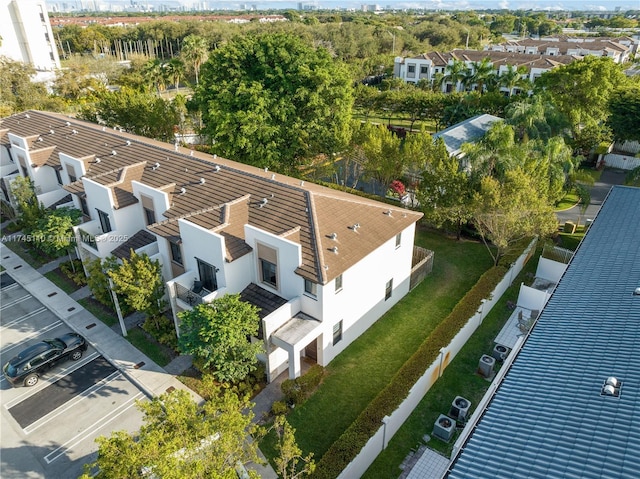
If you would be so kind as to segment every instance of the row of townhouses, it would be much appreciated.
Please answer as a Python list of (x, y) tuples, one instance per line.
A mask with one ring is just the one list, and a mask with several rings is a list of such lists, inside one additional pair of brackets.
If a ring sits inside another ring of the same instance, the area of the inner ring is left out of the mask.
[[(522, 75), (533, 84), (543, 73), (589, 55), (611, 57), (616, 64), (628, 61), (637, 48), (637, 43), (633, 38), (624, 37), (617, 39), (536, 39), (514, 40), (487, 46), (483, 51), (464, 49), (455, 49), (448, 53), (432, 52), (413, 57), (396, 57), (394, 61), (394, 77), (416, 84), (422, 80), (432, 83), (448, 73), (450, 65), (457, 61), (464, 62), (472, 71), (475, 64), (488, 58), (497, 76), (503, 75), (511, 68), (525, 67), (526, 73)], [(464, 88), (461, 82), (450, 81), (445, 77), (441, 87), (442, 91), (448, 93), (455, 91), (460, 91)], [(503, 86), (502, 91), (508, 92)]]
[(405, 295), (409, 290), (415, 258), (428, 252), (414, 247), (415, 228), (421, 214), (232, 161), (51, 113), (28, 111), (3, 119), (0, 124), (0, 169), (4, 201), (11, 201), (9, 185), (19, 174), (33, 180), (39, 200), (47, 207), (72, 206), (82, 211), (85, 221), (76, 228), (77, 253), (83, 261), (109, 257), (127, 258), (132, 250), (160, 260), (176, 327), (179, 331), (178, 313), (228, 293), (240, 293), (242, 298), (260, 307), (260, 335), (253, 340), (262, 342), (269, 381), (288, 369), (290, 378), (299, 376), (302, 356), (325, 366)]

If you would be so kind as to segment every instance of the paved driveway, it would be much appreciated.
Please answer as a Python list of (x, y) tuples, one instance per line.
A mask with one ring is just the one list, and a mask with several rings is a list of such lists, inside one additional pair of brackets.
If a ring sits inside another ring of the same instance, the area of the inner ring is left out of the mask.
[(582, 225), (588, 219), (594, 219), (600, 208), (600, 207), (613, 185), (623, 185), (626, 172), (618, 170), (605, 169), (602, 173), (599, 181), (595, 183), (590, 189), (591, 197), (591, 201), (585, 212), (581, 212), (579, 205), (557, 213), (558, 221), (562, 224), (567, 221), (571, 221), (575, 223), (579, 221)]

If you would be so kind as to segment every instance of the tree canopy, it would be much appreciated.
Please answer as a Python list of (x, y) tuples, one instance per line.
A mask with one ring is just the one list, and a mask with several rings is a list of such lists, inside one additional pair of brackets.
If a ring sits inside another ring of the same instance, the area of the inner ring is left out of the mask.
[(615, 138), (619, 140), (631, 140), (640, 141), (640, 83), (636, 83), (632, 87), (626, 88), (618, 88), (610, 97), (609, 104), (611, 115), (608, 120), (608, 125), (611, 129)]
[(295, 36), (288, 34), (272, 33), (255, 36), (239, 37), (212, 52), (208, 60), (201, 68), (200, 83), (195, 92), (192, 104), (202, 115), (204, 133), (210, 137), (215, 153), (243, 162), (287, 172), (317, 154), (339, 151), (347, 142), (353, 101), (351, 81), (345, 66), (333, 60), (325, 48), (314, 48)]
[(191, 354), (202, 363), (203, 368), (211, 369), (214, 376), (220, 381), (235, 382), (242, 380), (256, 367), (256, 355), (263, 349), (260, 342), (252, 343), (249, 338), (258, 334), (260, 320), (255, 306), (241, 300), (239, 294), (228, 294), (210, 302), (200, 304), (191, 310), (179, 313), (180, 325), (179, 348), (186, 354)]
[[(154, 398), (150, 401), (137, 403), (138, 408), (144, 413), (143, 424), (135, 435), (125, 431), (116, 431), (109, 437), (100, 436), (97, 440), (99, 445), (97, 461), (86, 466), (82, 479), (93, 477), (100, 479), (147, 477), (156, 477), (166, 479), (194, 479), (199, 478), (222, 479), (237, 479), (236, 468), (239, 463), (260, 462), (257, 453), (257, 442), (248, 440), (248, 436), (259, 431), (252, 421), (253, 414), (249, 412), (251, 405), (246, 398), (240, 398), (229, 389), (214, 391), (211, 398), (201, 406), (195, 403), (190, 394), (183, 390), (176, 390)], [(254, 479), (259, 477), (255, 471), (249, 471), (250, 477)], [(97, 469), (95, 475), (90, 474)]]

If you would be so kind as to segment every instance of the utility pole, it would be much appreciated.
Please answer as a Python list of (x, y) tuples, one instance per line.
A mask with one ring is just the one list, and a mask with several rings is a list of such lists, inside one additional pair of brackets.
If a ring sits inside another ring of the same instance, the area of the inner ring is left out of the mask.
[(395, 34), (389, 31), (386, 32), (391, 35), (393, 40), (392, 45), (392, 53), (395, 57), (395, 41), (396, 37)]

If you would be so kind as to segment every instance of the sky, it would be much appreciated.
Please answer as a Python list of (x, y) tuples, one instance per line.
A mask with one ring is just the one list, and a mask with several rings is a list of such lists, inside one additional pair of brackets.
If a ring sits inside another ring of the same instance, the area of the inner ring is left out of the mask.
[(640, 0), (427, 0), (421, 1), (407, 0), (257, 0), (123, 0), (49, 0), (48, 3), (65, 3), (69, 5), (83, 5), (77, 9), (83, 8), (92, 9), (97, 3), (103, 11), (108, 5), (123, 8), (132, 4), (157, 6), (164, 5), (173, 8), (180, 6), (193, 7), (206, 5), (208, 9), (224, 9), (239, 10), (245, 8), (250, 8), (254, 5), (259, 9), (297, 9), (299, 3), (310, 5), (323, 9), (342, 9), (347, 8), (360, 9), (362, 5), (378, 5), (385, 9), (416, 9), (420, 8), (431, 10), (443, 9), (448, 10), (463, 10), (467, 9), (480, 10), (488, 9), (533, 10), (591, 10), (610, 11), (619, 6), (621, 11), (632, 10), (640, 10)]

